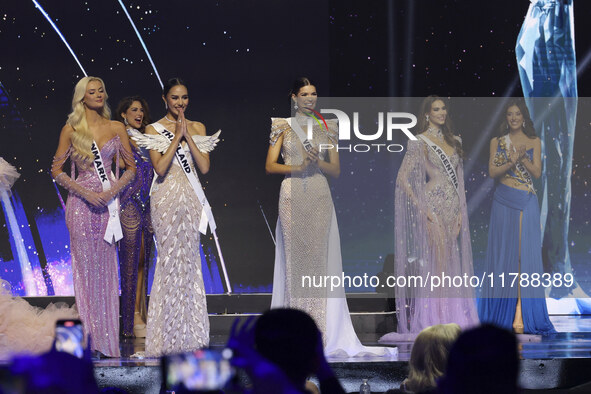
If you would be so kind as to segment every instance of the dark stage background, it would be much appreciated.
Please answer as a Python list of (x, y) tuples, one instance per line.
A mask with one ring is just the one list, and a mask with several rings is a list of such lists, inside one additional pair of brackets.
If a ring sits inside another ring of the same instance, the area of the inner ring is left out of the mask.
[[(505, 0), (495, 2), (434, 0), (349, 1), (329, 0), (277, 1), (176, 1), (124, 2), (163, 80), (177, 75), (187, 80), (191, 102), (187, 114), (190, 119), (202, 121), (210, 134), (222, 128), (222, 141), (212, 155), (212, 171), (201, 178), (216, 218), (221, 245), (235, 291), (270, 291), (275, 250), (262, 211), (274, 233), (281, 177), (263, 174), (271, 116), (290, 116), (287, 93), (294, 78), (303, 75), (316, 79), (320, 95), (349, 97), (420, 96), (426, 95), (492, 97), (521, 95), (514, 50), (516, 39), (530, 1)], [(26, 224), (22, 231), (31, 261), (44, 270), (56, 294), (70, 292), (68, 238), (61, 207), (48, 171), (61, 129), (70, 110), (73, 87), (82, 74), (79, 66), (33, 1), (4, 2), (0, 10), (0, 156), (18, 167), (22, 175), (16, 184), (14, 201), (20, 224)], [(154, 120), (164, 115), (159, 82), (141, 44), (117, 0), (61, 1), (38, 1), (55, 22), (88, 74), (104, 78), (112, 109), (123, 96), (138, 94), (147, 98)], [(393, 216), (373, 211), (367, 219), (381, 224), (360, 238), (353, 231), (355, 218), (346, 214), (364, 202), (343, 194), (336, 181), (334, 198), (341, 232), (345, 272), (379, 272), (383, 257), (393, 249)], [(577, 280), (588, 289), (586, 265), (589, 259), (589, 207), (586, 183), (591, 177), (586, 150), (591, 144), (587, 118), (576, 135), (571, 235)], [(488, 157), (487, 149), (471, 150), (480, 141), (478, 131), (462, 132), (471, 172), (466, 174), (468, 197), (476, 193), (482, 182)], [(11, 281), (14, 294), (22, 294), (20, 270), (4, 217), (0, 214), (0, 277)], [(591, 13), (591, 2), (575, 1), (575, 25), (578, 62), (590, 55), (591, 42), (586, 19)], [(480, 258), (488, 221), (490, 199), (485, 199), (470, 217), (476, 261)], [(369, 169), (376, 163), (364, 163), (343, 155), (343, 174)], [(579, 71), (579, 96), (590, 96), (591, 77), (586, 67)], [(216, 284), (214, 245), (209, 236), (201, 239)], [(382, 169), (386, 184), (395, 179), (395, 171)], [(394, 211), (389, 197), (384, 199), (386, 213)], [(377, 244), (360, 245), (360, 240), (378, 240)], [(364, 191), (368, 199), (376, 198), (371, 189)]]

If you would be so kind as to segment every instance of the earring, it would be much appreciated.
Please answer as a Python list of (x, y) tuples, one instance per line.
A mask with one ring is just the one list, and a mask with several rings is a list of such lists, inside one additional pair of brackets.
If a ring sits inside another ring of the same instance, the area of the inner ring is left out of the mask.
[(424, 116), (426, 117), (426, 121), (428, 124), (429, 120), (429, 115)]
[(298, 108), (297, 102), (294, 101), (294, 109), (297, 110), (298, 110), (299, 106)]
[(509, 125), (507, 121), (506, 123), (506, 127), (504, 127), (508, 130), (509, 129)]
[(124, 122), (124, 123), (126, 126), (130, 124), (129, 123), (126, 117), (123, 118)]
[(165, 109), (168, 110), (168, 106), (166, 102), (165, 103)]
[(522, 127), (525, 128), (526, 124), (525, 120), (524, 122), (523, 120)]

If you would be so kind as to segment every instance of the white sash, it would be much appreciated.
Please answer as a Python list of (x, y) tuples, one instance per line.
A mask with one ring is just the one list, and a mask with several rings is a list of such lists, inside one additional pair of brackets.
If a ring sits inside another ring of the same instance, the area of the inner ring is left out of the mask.
[[(104, 240), (110, 244), (112, 244), (114, 240), (116, 242), (123, 238), (122, 230), (119, 218), (119, 207), (118, 200), (115, 196), (108, 204), (109, 218), (104, 237)], [(94, 156), (94, 161), (93, 161), (95, 170), (101, 182), (103, 191), (110, 190), (111, 186), (101, 155), (98, 145), (94, 140), (91, 149)]]
[(435, 153), (441, 161), (444, 168), (451, 182), (459, 196), (459, 182), (458, 177), (448, 156), (445, 151), (423, 134), (417, 136), (422, 139)]
[[(307, 135), (298, 123), (296, 118), (285, 118), (288, 124), (294, 131), (300, 140), (303, 145), (305, 150), (309, 152), (314, 148), (311, 143), (307, 137), (312, 138), (311, 133)], [(312, 128), (312, 119), (308, 117), (308, 129), (311, 130)]]
[[(200, 218), (199, 230), (204, 236), (207, 232), (208, 223), (212, 232), (216, 230), (216, 225), (212, 211), (196, 173), (193, 171), (187, 158), (190, 154), (190, 152), (186, 152), (179, 143), (176, 149), (175, 154), (177, 160), (177, 164), (181, 167), (198, 198), (202, 206), (202, 210)], [(152, 125), (157, 132), (172, 141), (174, 137), (174, 134), (164, 128), (164, 126), (158, 123), (153, 123)]]
[[(533, 186), (533, 181), (531, 175), (527, 169), (521, 162), (517, 162), (515, 166), (517, 171), (521, 174), (518, 174), (526, 181), (526, 185), (531, 192), (535, 194), (536, 194), (535, 190)], [(512, 149), (513, 147), (510, 138), (508, 134), (507, 133), (504, 137), (505, 139), (505, 143), (507, 147), (508, 150), (510, 146)]]

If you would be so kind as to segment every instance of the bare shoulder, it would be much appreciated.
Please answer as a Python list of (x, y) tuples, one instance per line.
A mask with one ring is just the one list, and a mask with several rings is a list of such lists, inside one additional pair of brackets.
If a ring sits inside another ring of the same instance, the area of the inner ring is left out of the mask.
[(70, 137), (74, 132), (75, 131), (73, 127), (70, 124), (66, 123), (63, 127), (61, 131), (61, 135), (64, 136)]
[(499, 138), (497, 137), (493, 137), (490, 141), (490, 146), (492, 147), (496, 147), (498, 144)]
[(121, 135), (126, 134), (126, 129), (122, 122), (111, 120), (109, 125), (112, 131), (113, 130), (116, 134)]
[(155, 130), (154, 126), (150, 125), (147, 125), (145, 129), (145, 134), (158, 135), (157, 131)]
[(188, 122), (188, 126), (189, 132), (193, 135), (206, 135), (206, 129), (204, 124), (200, 122), (196, 121), (190, 121)]

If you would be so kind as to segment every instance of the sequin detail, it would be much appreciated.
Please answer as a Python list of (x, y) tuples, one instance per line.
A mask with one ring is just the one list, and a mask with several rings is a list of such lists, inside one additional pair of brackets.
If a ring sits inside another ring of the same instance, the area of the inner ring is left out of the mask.
[[(108, 208), (95, 208), (77, 194), (69, 193), (66, 205), (66, 221), (70, 234), (73, 281), (77, 308), (86, 331), (91, 334), (93, 349), (111, 357), (119, 357), (119, 285), (116, 244), (109, 244), (103, 239), (109, 218)], [(79, 173), (75, 180), (78, 185), (94, 192), (102, 192), (102, 185), (93, 167), (75, 162)], [(107, 142), (100, 151), (104, 163), (110, 163), (118, 152), (123, 151), (118, 135)], [(116, 179), (109, 173), (111, 185), (116, 184)]]
[[(493, 159), (493, 164), (498, 167), (499, 167), (505, 164), (509, 161), (508, 156), (508, 149), (507, 144), (505, 138), (499, 138), (498, 143), (497, 150)], [(503, 175), (503, 178), (508, 180), (514, 187), (519, 188), (523, 185), (532, 185), (519, 171), (515, 172), (512, 168)], [(526, 154), (530, 161), (533, 161), (533, 153), (534, 151), (532, 147), (531, 149), (527, 150)]]
[[(317, 165), (310, 165), (303, 174), (286, 176), (281, 185), (279, 201), (279, 213), (285, 253), (285, 267), (284, 306), (304, 310), (312, 316), (321, 331), (324, 332), (326, 327), (326, 288), (302, 289), (300, 281), (303, 275), (326, 276), (327, 270), (328, 236), (332, 218), (333, 204), (327, 179)], [(278, 133), (283, 133), (283, 138), (281, 154), (285, 165), (300, 165), (304, 158), (304, 148), (299, 138), (284, 119), (273, 119), (270, 139), (272, 144), (278, 140)], [(329, 134), (324, 127), (314, 123), (311, 143), (316, 148), (321, 144), (331, 143), (330, 134), (335, 139), (337, 133), (332, 129)], [(321, 160), (326, 159), (327, 153), (325, 149), (318, 154)], [(335, 123), (331, 121), (330, 126), (335, 127)]]
[[(147, 320), (147, 307), (146, 303), (148, 268), (148, 264), (153, 242), (153, 232), (150, 213), (150, 190), (154, 174), (149, 157), (142, 156), (141, 151), (132, 145), (133, 154), (136, 165), (136, 176), (133, 182), (122, 192), (121, 199), (120, 219), (124, 238), (119, 243), (119, 258), (121, 281), (121, 300), (122, 334), (129, 337), (133, 335), (134, 317), (137, 289), (138, 285), (140, 289), (140, 314), (143, 320)], [(140, 269), (140, 256), (143, 252), (143, 261), (141, 267), (143, 273), (142, 282), (138, 284), (138, 269)]]
[[(146, 345), (146, 356), (156, 356), (194, 350), (208, 345), (210, 328), (201, 266), (199, 220), (202, 206), (180, 166), (170, 165), (168, 172), (164, 177), (158, 177), (151, 194), (151, 214), (156, 238), (158, 255), (148, 310)], [(187, 155), (192, 167), (196, 171), (191, 155)]]

